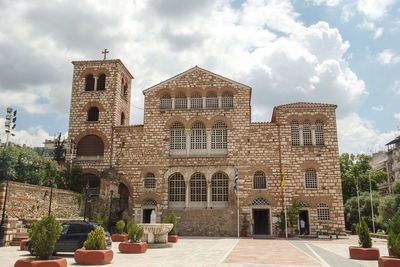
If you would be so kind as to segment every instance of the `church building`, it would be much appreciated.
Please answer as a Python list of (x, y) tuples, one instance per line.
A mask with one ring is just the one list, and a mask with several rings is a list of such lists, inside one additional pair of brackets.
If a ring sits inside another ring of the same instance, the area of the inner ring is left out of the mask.
[[(150, 222), (150, 214), (154, 209), (157, 223), (174, 211), (178, 219), (177, 231), (181, 235), (226, 236), (237, 236), (239, 211), (239, 228), (249, 223), (248, 234), (275, 235), (284, 200), (288, 208), (295, 200), (300, 204), (300, 217), (306, 222), (306, 234), (345, 234), (335, 110), (337, 106), (332, 104), (300, 102), (275, 106), (270, 122), (251, 122), (251, 88), (245, 85), (196, 66), (171, 78), (144, 90), (144, 116), (143, 125), (129, 125), (130, 113), (131, 83), (133, 76), (119, 59), (113, 60), (73, 61), (74, 66), (69, 124), (69, 144), (68, 159), (81, 165), (84, 173), (83, 180), (92, 198), (92, 204), (97, 200), (105, 204), (104, 211), (107, 215), (111, 200), (112, 220), (134, 218), (138, 222)], [(285, 175), (285, 193), (281, 194), (281, 185), (283, 170)], [(236, 171), (238, 175), (236, 189), (234, 191)]]

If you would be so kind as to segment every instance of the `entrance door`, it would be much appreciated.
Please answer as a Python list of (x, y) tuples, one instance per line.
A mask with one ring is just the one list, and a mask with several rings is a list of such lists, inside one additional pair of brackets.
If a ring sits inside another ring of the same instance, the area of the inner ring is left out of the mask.
[(151, 221), (151, 212), (155, 209), (144, 209), (143, 212), (143, 223), (150, 223)]
[[(304, 220), (305, 224), (305, 233), (303, 234), (308, 235), (310, 234), (309, 221), (309, 219), (308, 210), (300, 210), (299, 217), (299, 226), (301, 225), (300, 222), (302, 220)], [(301, 232), (301, 229), (300, 230)]]
[(262, 209), (258, 210), (253, 210), (254, 228), (254, 234), (270, 234), (269, 227), (269, 210), (267, 209)]

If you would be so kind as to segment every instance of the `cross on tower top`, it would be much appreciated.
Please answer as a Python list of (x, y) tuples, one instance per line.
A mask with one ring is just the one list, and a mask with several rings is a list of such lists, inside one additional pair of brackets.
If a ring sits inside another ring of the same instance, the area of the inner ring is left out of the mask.
[(108, 52), (109, 53), (110, 52), (106, 49), (105, 48), (103, 52), (102, 50), (102, 54), (104, 54), (104, 60), (106, 60), (106, 56)]

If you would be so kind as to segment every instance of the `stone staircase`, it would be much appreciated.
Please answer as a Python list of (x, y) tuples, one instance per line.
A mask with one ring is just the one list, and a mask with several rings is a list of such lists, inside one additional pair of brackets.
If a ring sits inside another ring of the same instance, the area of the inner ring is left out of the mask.
[(25, 239), (29, 239), (28, 238), (27, 232), (28, 230), (26, 226), (22, 221), (18, 221), (14, 227), (15, 227), (13, 233), (14, 231), (12, 239), (9, 244), (11, 246), (20, 246), (20, 242)]

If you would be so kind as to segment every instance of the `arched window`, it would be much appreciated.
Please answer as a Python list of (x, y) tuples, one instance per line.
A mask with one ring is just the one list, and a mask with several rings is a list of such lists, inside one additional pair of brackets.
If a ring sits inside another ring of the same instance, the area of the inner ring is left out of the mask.
[(230, 92), (226, 92), (222, 94), (222, 107), (225, 108), (229, 108), (233, 107), (233, 94)]
[(121, 125), (124, 125), (125, 123), (125, 115), (122, 111), (121, 116), (121, 122), (120, 120)]
[(317, 181), (317, 174), (315, 170), (316, 169), (310, 168), (306, 170), (305, 175), (305, 187), (308, 188), (318, 188)]
[(199, 109), (203, 108), (203, 100), (201, 94), (197, 93), (195, 93), (191, 95), (190, 104), (191, 109)]
[(209, 108), (218, 108), (218, 98), (216, 93), (212, 92), (211, 92), (207, 94), (206, 99), (206, 107)]
[(95, 84), (94, 78), (92, 74), (90, 74), (86, 76), (85, 81), (85, 91), (93, 91), (94, 89), (94, 82)]
[(292, 146), (300, 146), (300, 140), (299, 129), (299, 125), (297, 121), (292, 121), (291, 124), (291, 136)]
[(253, 178), (253, 189), (265, 189), (267, 188), (266, 177), (264, 172), (262, 171), (256, 171)]
[(172, 100), (170, 95), (168, 94), (164, 94), (160, 99), (160, 109), (172, 109)]
[(207, 201), (207, 193), (206, 180), (204, 175), (200, 173), (196, 173), (194, 174), (193, 174), (190, 180), (190, 200), (194, 202), (203, 202)]
[(170, 202), (181, 202), (185, 203), (186, 195), (186, 190), (184, 177), (180, 173), (176, 173), (169, 177), (168, 186), (169, 203)]
[(211, 149), (227, 149), (227, 127), (225, 123), (221, 121), (219, 121), (214, 124), (212, 128), (211, 145)]
[(182, 150), (186, 149), (186, 142), (185, 129), (183, 125), (181, 123), (177, 122), (173, 124), (170, 129), (170, 149), (175, 150)]
[(195, 122), (192, 126), (191, 133), (191, 137), (190, 148), (193, 149), (207, 149), (207, 138), (205, 125), (201, 122)]
[(99, 75), (97, 83), (97, 91), (105, 90), (106, 75), (104, 74), (100, 74), (102, 75)]
[(91, 107), (88, 112), (87, 120), (90, 121), (98, 121), (99, 119), (99, 109), (96, 107)]
[(303, 124), (303, 140), (304, 146), (312, 146), (312, 136), (311, 125), (310, 121), (306, 120), (305, 120)]
[(318, 220), (321, 221), (329, 221), (330, 219), (330, 211), (329, 206), (325, 203), (319, 203), (317, 208)]
[(175, 102), (175, 109), (187, 109), (187, 99), (185, 94), (183, 93), (179, 93), (176, 95)]
[(324, 145), (324, 137), (323, 122), (321, 120), (317, 120), (315, 123), (315, 137), (316, 145)]
[(154, 173), (147, 173), (145, 179), (144, 177), (144, 182), (143, 184), (144, 188), (148, 189), (152, 189), (156, 188), (156, 181)]
[(83, 188), (85, 188), (86, 185), (89, 185), (88, 193), (92, 196), (96, 196), (99, 195), (100, 183), (100, 179), (96, 175), (88, 173), (89, 174), (83, 174), (81, 177), (81, 183)]
[(77, 156), (103, 156), (104, 154), (104, 144), (101, 138), (95, 135), (87, 135), (80, 140), (77, 146)]
[(124, 210), (128, 209), (129, 205), (129, 197), (130, 195), (128, 187), (125, 184), (121, 183), (120, 183), (118, 187), (118, 191), (120, 198), (119, 196), (119, 201), (120, 207), (119, 205), (120, 212), (124, 211)]
[(229, 180), (228, 176), (223, 173), (217, 172), (219, 173), (215, 173), (212, 177), (211, 184), (212, 189), (211, 191), (212, 197), (212, 201), (217, 202), (227, 202), (228, 200), (228, 190)]

